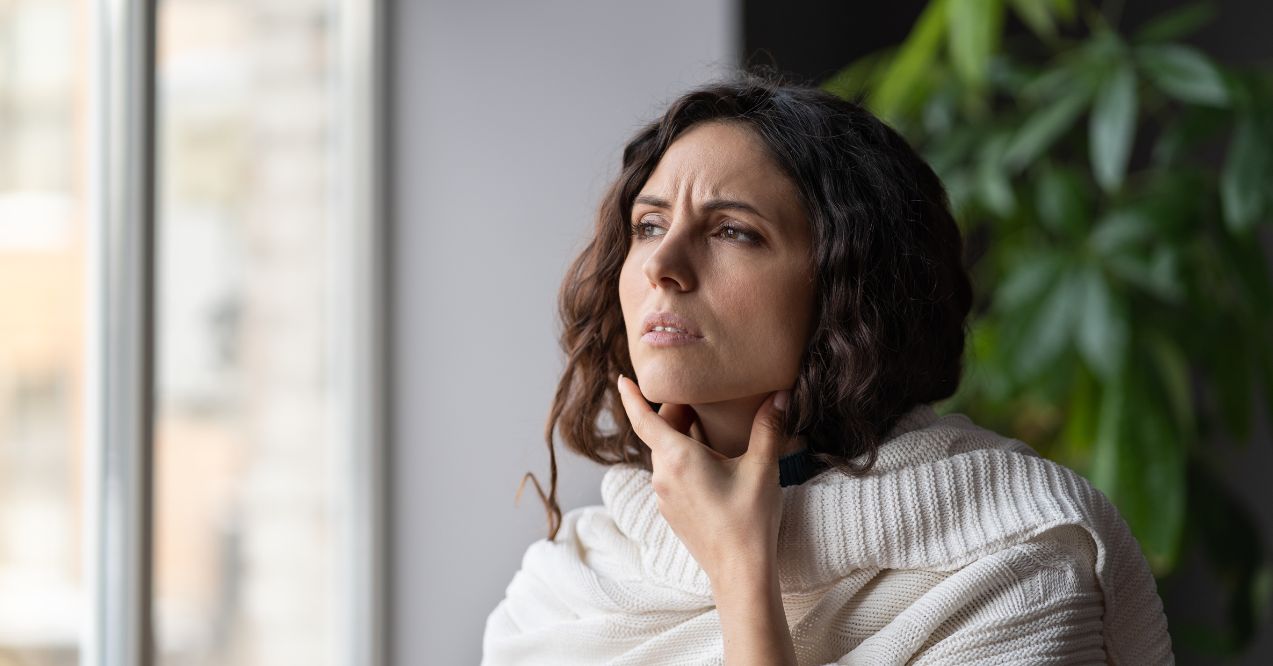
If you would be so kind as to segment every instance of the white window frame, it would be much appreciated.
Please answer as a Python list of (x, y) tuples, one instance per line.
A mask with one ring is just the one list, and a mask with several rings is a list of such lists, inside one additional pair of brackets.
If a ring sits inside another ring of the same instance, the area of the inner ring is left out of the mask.
[[(155, 57), (157, 0), (88, 0), (92, 73), (90, 77), (89, 200), (87, 271), (84, 509), (85, 521), (82, 666), (151, 666), (155, 661), (152, 600), (154, 485), (153, 444), (155, 409)], [(357, 666), (386, 665), (387, 588), (386, 533), (387, 362), (385, 214), (384, 0), (329, 0), (338, 26), (332, 53), (341, 90), (331, 104), (339, 122), (334, 141), (333, 208), (329, 262), (336, 291), (331, 312), (334, 409), (329, 423), (337, 443), (336, 473), (342, 475), (336, 526), (341, 551), (336, 626), (344, 631), (336, 663)]]
[(336, 412), (333, 427), (346, 461), (338, 470), (346, 475), (345, 489), (342, 543), (346, 546), (345, 602), (336, 606), (344, 611), (336, 626), (347, 627), (344, 665), (387, 666), (388, 587), (387, 500), (389, 489), (386, 460), (390, 398), (388, 392), (388, 263), (386, 215), (387, 152), (384, 132), (387, 125), (385, 0), (331, 0), (340, 19), (334, 60), (341, 86), (333, 116), (339, 119), (333, 191), (335, 196), (330, 263), (336, 273), (329, 283), (337, 287), (331, 325), (338, 347), (333, 350)]

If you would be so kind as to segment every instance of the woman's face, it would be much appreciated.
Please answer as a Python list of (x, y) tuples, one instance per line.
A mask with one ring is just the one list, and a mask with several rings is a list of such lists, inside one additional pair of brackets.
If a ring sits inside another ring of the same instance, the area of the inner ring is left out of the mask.
[[(696, 405), (731, 400), (793, 387), (812, 327), (815, 288), (811, 256), (811, 232), (795, 185), (768, 156), (759, 138), (746, 125), (717, 121), (697, 124), (674, 140), (635, 199), (630, 222), (642, 224), (631, 239), (620, 277), (619, 291), (631, 359), (643, 394), (651, 401)], [(688, 320), (701, 338), (675, 346), (658, 346), (645, 331), (646, 316), (658, 312), (672, 312)]]

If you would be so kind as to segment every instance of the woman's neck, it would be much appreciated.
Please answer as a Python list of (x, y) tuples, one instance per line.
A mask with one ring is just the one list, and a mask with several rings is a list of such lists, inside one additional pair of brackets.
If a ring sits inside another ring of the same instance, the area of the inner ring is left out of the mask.
[[(721, 402), (691, 405), (697, 415), (697, 419), (691, 428), (690, 435), (719, 453), (730, 458), (738, 457), (747, 450), (751, 435), (755, 414), (769, 396), (769, 392)], [(782, 447), (782, 456), (801, 450), (805, 445), (799, 438), (794, 438)]]

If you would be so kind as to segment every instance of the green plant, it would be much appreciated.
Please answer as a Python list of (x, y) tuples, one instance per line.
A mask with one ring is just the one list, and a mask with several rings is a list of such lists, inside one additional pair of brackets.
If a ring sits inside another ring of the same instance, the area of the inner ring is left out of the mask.
[[(1065, 0), (931, 0), (902, 45), (860, 59), (827, 81), (823, 87), (846, 98), (860, 98), (914, 142), (943, 179), (966, 236), (977, 295), (965, 384), (943, 409), (961, 411), (1080, 471), (1117, 504), (1160, 579), (1175, 570), (1183, 548), (1197, 542), (1225, 587), (1228, 617), (1222, 627), (1172, 627), (1178, 638), (1214, 652), (1235, 653), (1248, 644), (1267, 609), (1271, 572), (1263, 540), (1248, 510), (1217, 476), (1213, 441), (1227, 435), (1247, 446), (1258, 383), (1273, 414), (1273, 288), (1260, 242), (1273, 214), (1273, 87), (1267, 72), (1229, 69), (1176, 40), (1211, 18), (1209, 5), (1192, 6), (1161, 16), (1128, 38), (1100, 8)], [(1005, 39), (1003, 26), (1010, 10), (1029, 30), (1020, 40)]]

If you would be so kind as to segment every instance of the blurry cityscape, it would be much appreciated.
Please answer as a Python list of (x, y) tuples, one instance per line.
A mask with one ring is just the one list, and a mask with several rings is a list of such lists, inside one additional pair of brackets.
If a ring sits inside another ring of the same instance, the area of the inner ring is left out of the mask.
[[(171, 666), (321, 664), (333, 662), (338, 562), (332, 506), (338, 489), (329, 414), (327, 267), (334, 81), (328, 56), (333, 25), (330, 3), (319, 0), (159, 0), (157, 57), (158, 227), (156, 276), (157, 352), (154, 615), (159, 662)], [(61, 666), (78, 663), (89, 592), (84, 585), (85, 471), (85, 351), (93, 323), (86, 310), (91, 122), (96, 112), (87, 94), (94, 65), (90, 0), (0, 0), (0, 665)]]

